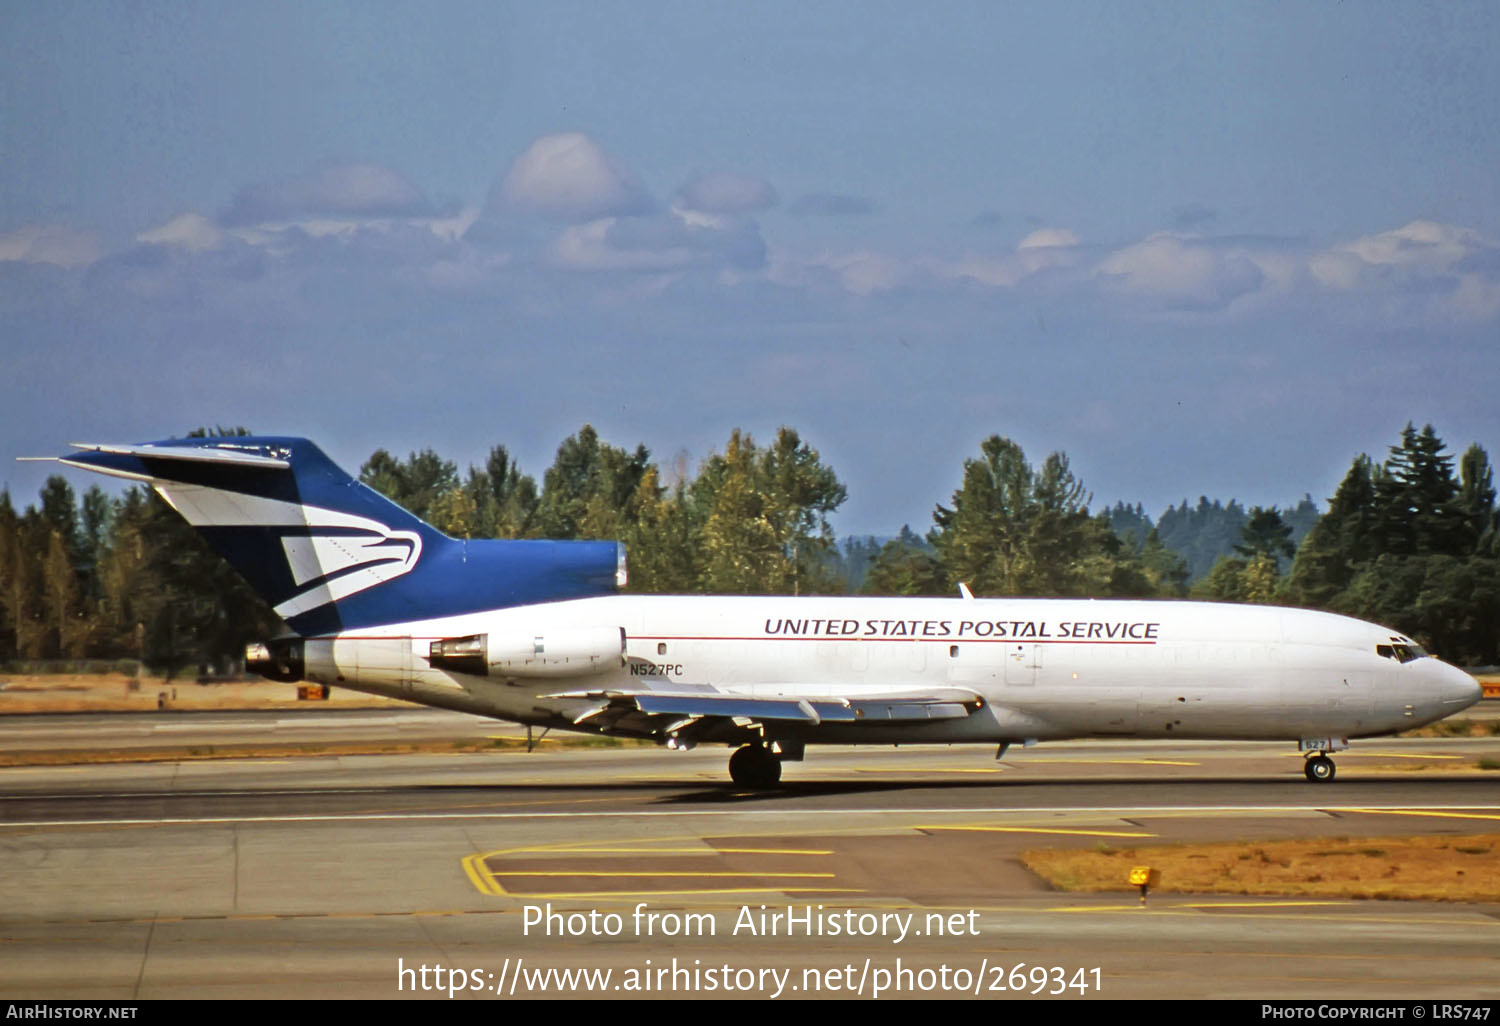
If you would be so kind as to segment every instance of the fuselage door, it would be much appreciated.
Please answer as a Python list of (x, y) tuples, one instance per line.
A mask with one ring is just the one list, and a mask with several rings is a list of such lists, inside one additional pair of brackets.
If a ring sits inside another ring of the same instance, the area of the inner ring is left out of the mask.
[(1029, 686), (1035, 684), (1037, 673), (1041, 669), (1043, 645), (1030, 643), (1011, 643), (1006, 646), (1005, 671), (1005, 681), (1007, 685)]

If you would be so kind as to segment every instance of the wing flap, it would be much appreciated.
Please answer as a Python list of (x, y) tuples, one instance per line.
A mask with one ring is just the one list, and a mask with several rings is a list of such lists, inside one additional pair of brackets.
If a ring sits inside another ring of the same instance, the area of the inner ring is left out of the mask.
[(815, 726), (823, 723), (898, 722), (956, 719), (965, 718), (984, 703), (977, 694), (950, 689), (928, 694), (913, 693), (857, 698), (849, 697), (780, 695), (776, 697), (762, 697), (718, 691), (672, 691), (645, 689), (556, 693), (542, 697), (550, 699), (588, 699), (607, 703), (586, 715), (595, 716), (608, 711), (638, 711), (647, 715), (693, 719), (711, 717), (800, 723)]
[(962, 719), (978, 707), (955, 702), (858, 702), (851, 704), (852, 720), (866, 722), (876, 721), (903, 722), (918, 720)]
[(737, 717), (761, 719), (792, 720), (816, 724), (821, 717), (804, 701), (778, 699), (770, 700), (728, 695), (712, 696), (664, 696), (652, 694), (627, 696), (638, 709), (649, 714), (689, 717), (704, 716)]

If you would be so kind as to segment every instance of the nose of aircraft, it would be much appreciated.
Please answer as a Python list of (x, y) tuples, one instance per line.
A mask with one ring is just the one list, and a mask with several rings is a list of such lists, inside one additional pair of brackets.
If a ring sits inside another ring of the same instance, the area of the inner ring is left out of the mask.
[(1473, 676), (1447, 663), (1437, 662), (1435, 666), (1439, 700), (1446, 715), (1459, 711), (1477, 702), (1482, 695), (1482, 687)]

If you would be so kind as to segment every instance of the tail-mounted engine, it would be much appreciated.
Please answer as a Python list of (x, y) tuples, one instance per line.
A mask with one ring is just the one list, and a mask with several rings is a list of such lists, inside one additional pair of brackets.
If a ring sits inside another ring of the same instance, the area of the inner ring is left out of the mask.
[(559, 678), (585, 675), (625, 666), (626, 632), (619, 626), (550, 631), (543, 633), (507, 635), (479, 634), (430, 642), (428, 660), (432, 668), (473, 675), (530, 678)]
[(279, 638), (266, 643), (254, 643), (247, 645), (245, 653), (245, 668), (247, 672), (255, 673), (272, 680), (286, 682), (297, 682), (303, 680), (305, 673), (304, 643), (302, 638)]

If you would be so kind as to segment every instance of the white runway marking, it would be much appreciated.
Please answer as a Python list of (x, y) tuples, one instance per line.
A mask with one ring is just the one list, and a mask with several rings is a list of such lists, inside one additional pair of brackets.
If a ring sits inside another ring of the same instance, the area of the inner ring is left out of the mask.
[[(718, 817), (785, 818), (791, 816), (873, 816), (994, 815), (1085, 814), (1104, 816), (1216, 813), (1245, 814), (1427, 812), (1431, 814), (1453, 813), (1500, 812), (1500, 805), (1421, 805), (1411, 803), (1390, 806), (1324, 807), (1272, 805), (1071, 807), (1067, 806), (952, 808), (914, 808), (884, 807), (829, 809), (744, 808), (738, 809), (676, 810), (645, 809), (621, 812), (589, 812), (589, 818), (669, 818)], [(411, 821), (555, 819), (577, 817), (577, 811), (536, 812), (409, 812), (377, 813), (57, 820), (37, 820), (0, 823), (0, 827), (23, 828), (137, 825), (190, 825), (194, 824)]]

